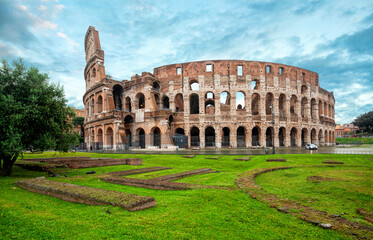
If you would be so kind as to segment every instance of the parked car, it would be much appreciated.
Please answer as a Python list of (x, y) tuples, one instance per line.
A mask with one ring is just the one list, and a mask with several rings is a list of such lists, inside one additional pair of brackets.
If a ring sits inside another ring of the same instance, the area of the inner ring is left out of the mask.
[(304, 147), (308, 150), (316, 150), (319, 148), (314, 144), (308, 144)]

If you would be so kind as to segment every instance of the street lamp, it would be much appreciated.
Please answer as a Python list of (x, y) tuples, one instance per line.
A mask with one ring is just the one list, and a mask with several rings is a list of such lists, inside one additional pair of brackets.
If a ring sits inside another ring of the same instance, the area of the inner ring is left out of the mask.
[(275, 133), (274, 135), (275, 131), (274, 129), (275, 127), (275, 114), (272, 103), (270, 106), (270, 108), (272, 112), (272, 123), (273, 127), (272, 131), (273, 137), (272, 139), (273, 143), (273, 154), (275, 154)]

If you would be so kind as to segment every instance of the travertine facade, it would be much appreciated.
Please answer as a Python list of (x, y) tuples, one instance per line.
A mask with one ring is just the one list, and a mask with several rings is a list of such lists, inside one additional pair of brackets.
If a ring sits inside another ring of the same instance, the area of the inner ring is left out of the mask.
[(273, 138), (275, 146), (300, 146), (311, 142), (320, 145), (334, 145), (334, 110), (335, 100), (333, 94), (319, 87), (318, 73), (287, 65), (265, 62), (234, 60), (224, 60), (202, 61), (162, 66), (154, 69), (153, 74), (147, 72), (132, 77), (130, 81), (116, 81), (105, 75), (104, 60), (104, 53), (101, 49), (98, 33), (94, 27), (89, 27), (85, 37), (86, 67), (84, 71), (86, 90), (83, 99), (86, 111), (85, 118), (85, 130), (86, 142), (93, 147), (114, 148), (130, 147), (153, 148), (172, 148), (176, 145), (180, 147), (245, 147), (272, 146)]

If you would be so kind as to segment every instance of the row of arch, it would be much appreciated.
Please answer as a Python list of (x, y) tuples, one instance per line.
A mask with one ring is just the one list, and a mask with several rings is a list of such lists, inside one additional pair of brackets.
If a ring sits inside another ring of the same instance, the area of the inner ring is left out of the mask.
[[(311, 118), (317, 118), (317, 107), (319, 117), (324, 116), (334, 118), (334, 106), (321, 101), (321, 100), (317, 103), (315, 98), (312, 98), (310, 102), (309, 102), (308, 98), (304, 97), (299, 101), (297, 95), (292, 95), (290, 98), (290, 102), (288, 107), (291, 115), (296, 115), (300, 114), (303, 117), (307, 116), (306, 111), (310, 110), (310, 114)], [(132, 102), (130, 97), (125, 97), (125, 103), (123, 106), (121, 98), (122, 92), (118, 88), (114, 87), (113, 93), (114, 99), (115, 109), (120, 110), (126, 110), (131, 112), (132, 108)], [(215, 113), (215, 100), (214, 93), (208, 91), (205, 95), (205, 101), (204, 105), (206, 114), (211, 114)], [(200, 114), (199, 101), (199, 94), (193, 93), (189, 95), (190, 107), (190, 114)], [(252, 115), (260, 115), (260, 104), (261, 98), (258, 93), (253, 93), (251, 97), (251, 111)], [(220, 102), (221, 111), (230, 111), (230, 100), (231, 98), (229, 92), (225, 91), (221, 93)], [(96, 105), (93, 98), (91, 101), (91, 114), (96, 113), (101, 113), (103, 110), (103, 100), (102, 95), (98, 96)], [(286, 106), (287, 98), (285, 94), (280, 94), (278, 101), (278, 109), (280, 116), (286, 116)], [(246, 110), (245, 101), (245, 95), (242, 91), (236, 93), (236, 110)], [(271, 114), (274, 101), (274, 97), (272, 93), (267, 93), (265, 97), (265, 114)], [(170, 101), (168, 96), (163, 96), (160, 103), (159, 95), (155, 95), (156, 104), (162, 108), (166, 109), (170, 109)], [(183, 95), (179, 93), (175, 97), (175, 111), (180, 112), (184, 111), (184, 104)], [(144, 94), (140, 92), (135, 97), (136, 108), (139, 109), (145, 108), (145, 98)], [(297, 106), (300, 101), (300, 113)]]
[[(235, 129), (235, 135), (229, 127), (223, 127), (220, 132), (221, 136), (221, 147), (231, 147), (232, 140), (237, 142), (235, 147), (243, 148), (248, 146), (248, 141), (250, 141), (252, 146), (265, 146), (269, 147), (273, 146), (273, 127), (260, 128), (259, 125), (249, 129), (248, 128), (241, 126)], [(309, 143), (320, 144), (334, 144), (334, 131), (327, 130), (323, 131), (321, 128), (318, 132), (315, 128), (310, 129), (293, 127), (289, 130), (284, 127), (280, 127), (275, 133), (279, 146), (303, 146)], [(142, 148), (146, 148), (146, 145), (160, 147), (162, 143), (162, 133), (159, 127), (153, 127), (148, 134), (149, 138), (146, 138), (146, 132), (142, 127), (136, 129), (134, 134), (128, 129), (126, 129), (126, 142), (130, 146), (135, 145)], [(208, 125), (204, 130), (203, 136), (201, 135), (200, 128), (192, 126), (189, 133), (191, 147), (197, 146), (201, 146), (201, 137), (204, 136), (204, 147), (215, 147), (217, 142), (217, 134), (214, 127)], [(104, 133), (100, 127), (97, 131), (96, 138), (95, 137), (95, 132), (92, 128), (91, 135), (91, 141), (103, 145), (105, 140), (105, 146), (114, 146), (113, 137), (113, 129), (109, 126)], [(185, 132), (183, 128), (177, 128), (175, 131), (175, 135), (185, 135)], [(262, 141), (261, 137), (265, 137), (265, 141)], [(264, 135), (262, 135), (262, 131), (266, 131)]]

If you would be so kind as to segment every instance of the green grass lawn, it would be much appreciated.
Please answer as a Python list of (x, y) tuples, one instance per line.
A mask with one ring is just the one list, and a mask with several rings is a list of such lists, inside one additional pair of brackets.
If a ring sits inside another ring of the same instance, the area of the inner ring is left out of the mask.
[[(198, 155), (190, 159), (175, 155), (137, 155), (84, 153), (66, 154), (45, 153), (28, 155), (24, 158), (88, 155), (92, 157), (131, 158), (143, 158), (143, 166), (132, 166), (124, 165), (84, 169), (70, 170), (65, 174), (69, 177), (46, 177), (50, 180), (61, 181), (86, 186), (137, 194), (143, 196), (153, 196), (157, 202), (157, 207), (135, 212), (130, 212), (118, 207), (106, 206), (95, 206), (66, 202), (60, 199), (29, 192), (18, 187), (14, 184), (17, 180), (47, 175), (46, 173), (29, 171), (15, 167), (12, 177), (0, 178), (0, 239), (55, 239), (59, 238), (82, 239), (252, 239), (348, 239), (352, 237), (337, 231), (322, 229), (290, 215), (282, 213), (248, 196), (235, 185), (234, 181), (238, 174), (252, 169), (282, 166), (320, 165), (326, 159), (342, 161), (346, 164), (332, 168), (323, 167), (297, 168), (266, 173), (257, 177), (257, 183), (267, 190), (286, 198), (298, 200), (305, 204), (332, 214), (346, 212), (349, 219), (365, 222), (361, 217), (351, 218), (358, 215), (354, 212), (357, 207), (362, 207), (372, 211), (373, 194), (372, 189), (373, 181), (372, 172), (373, 164), (373, 155), (286, 155), (252, 156), (251, 160), (246, 162), (232, 160), (239, 156), (223, 156), (218, 159), (204, 159), (209, 156)], [(151, 178), (201, 168), (210, 168), (220, 172), (192, 176), (176, 181), (180, 182), (230, 187), (232, 190), (210, 189), (202, 189), (171, 191), (154, 190), (108, 183), (98, 179), (101, 173), (156, 166), (172, 167), (172, 169), (129, 176), (140, 178)], [(305, 179), (314, 175), (341, 179), (342, 181), (311, 183)], [(286, 158), (288, 162), (264, 162), (268, 158)], [(92, 170), (97, 171), (93, 176), (84, 173)], [(111, 213), (107, 213), (108, 208)]]
[(373, 144), (373, 137), (369, 137), (371, 138), (336, 138), (336, 143), (342, 144), (351, 143), (361, 142), (363, 144)]

